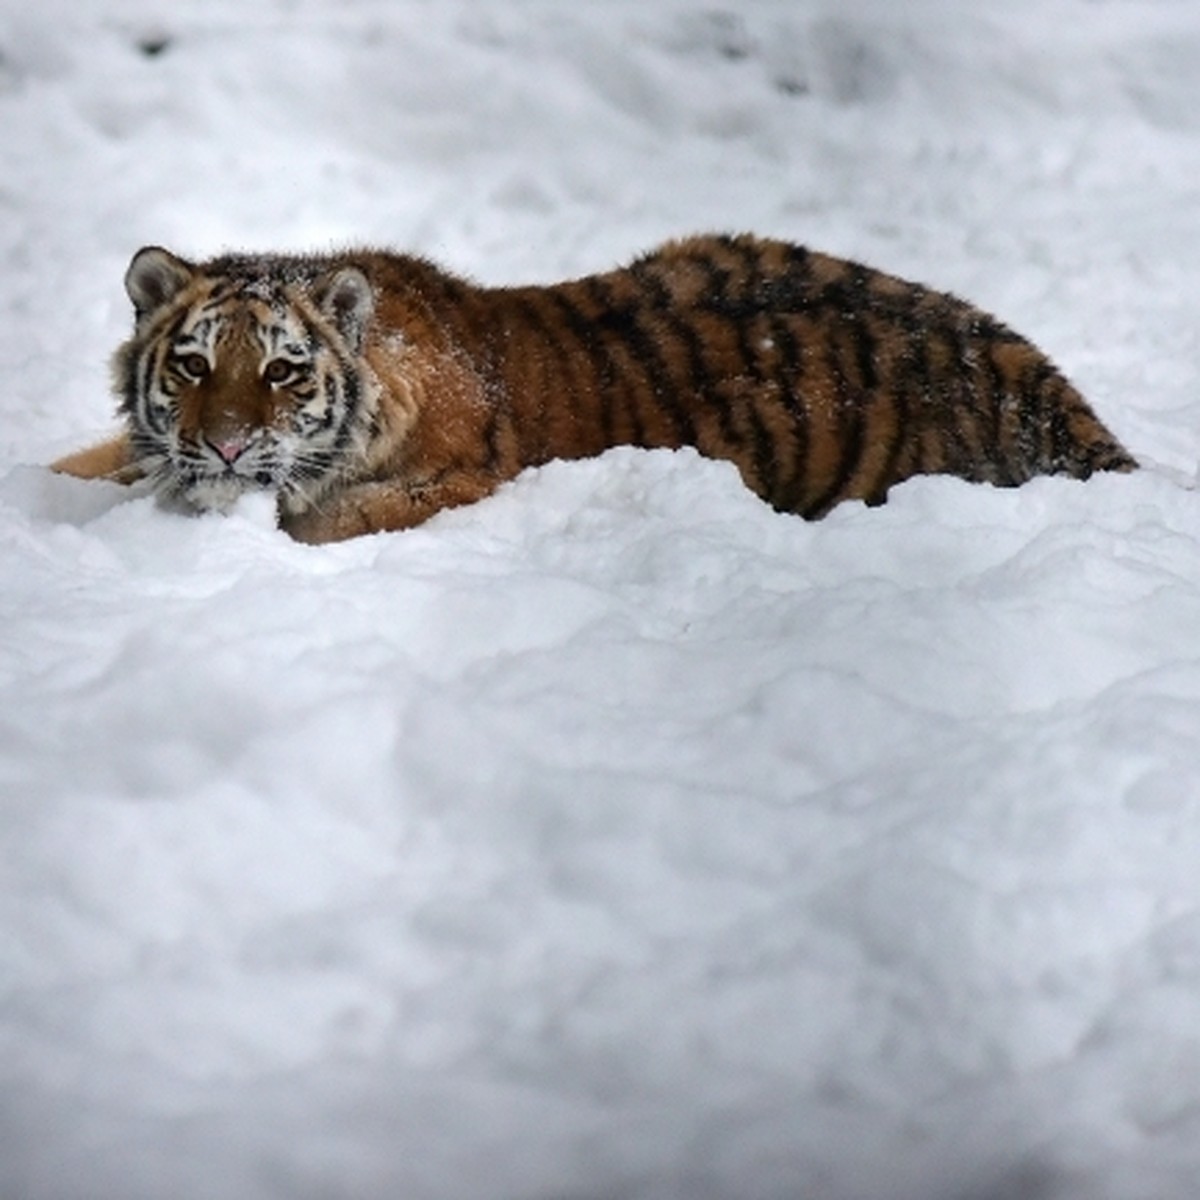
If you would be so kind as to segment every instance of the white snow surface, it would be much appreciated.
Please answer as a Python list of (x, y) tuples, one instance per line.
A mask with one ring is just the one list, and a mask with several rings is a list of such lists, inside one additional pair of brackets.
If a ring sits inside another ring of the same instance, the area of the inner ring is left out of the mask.
[[(675, 0), (486, 4), (476, 0), (181, 0), (175, 3), (0, 2), (0, 1198), (32, 1200), (1190, 1200), (1200, 1193), (1200, 501), (1191, 486), (1200, 454), (1200, 8), (1184, 0), (1061, 0), (743, 3), (709, 9)], [(528, 473), (493, 498), (404, 532), (311, 549), (278, 533), (263, 497), (225, 517), (183, 518), (135, 492), (51, 476), (40, 464), (111, 429), (106, 359), (131, 321), (120, 280), (131, 252), (148, 241), (191, 254), (373, 243), (420, 252), (486, 282), (541, 281), (613, 265), (667, 236), (706, 229), (753, 230), (856, 258), (973, 298), (1048, 349), (1147, 468), (1134, 476), (1040, 481), (1008, 492), (941, 478), (908, 482), (879, 510), (848, 504), (817, 525), (768, 510), (723, 463), (625, 449)]]

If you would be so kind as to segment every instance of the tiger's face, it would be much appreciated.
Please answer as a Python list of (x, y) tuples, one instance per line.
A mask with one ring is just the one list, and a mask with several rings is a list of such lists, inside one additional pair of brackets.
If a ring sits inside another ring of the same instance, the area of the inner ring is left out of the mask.
[(232, 257), (202, 271), (159, 247), (148, 247), (133, 257), (125, 282), (137, 316), (135, 335), (118, 350), (115, 362), (117, 384), (138, 464), (160, 495), (197, 510), (227, 510), (244, 492), (263, 489), (277, 494), (283, 509), (297, 513), (310, 507), (361, 458), (370, 435), (376, 385), (361, 352), (374, 301), (366, 276), (351, 266), (324, 275), (292, 259), (285, 267), (257, 259)]

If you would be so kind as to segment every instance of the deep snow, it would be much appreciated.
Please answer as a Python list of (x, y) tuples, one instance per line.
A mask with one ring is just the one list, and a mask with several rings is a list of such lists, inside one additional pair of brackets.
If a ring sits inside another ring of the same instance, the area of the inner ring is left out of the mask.
[[(1200, 453), (1195, 282), (1200, 275), (1200, 10), (1185, 2), (745, 3), (707, 12), (676, 0), (570, 5), (358, 0), (27, 5), (0, 1), (0, 990), (0, 1196), (7, 1200), (375, 1200), (1192, 1200), (1200, 1186), (1200, 501), (1190, 487)], [(189, 253), (371, 241), (420, 251), (490, 282), (545, 279), (613, 264), (664, 236), (703, 228), (750, 229), (802, 241), (969, 295), (1045, 346), (1150, 470), (1128, 478), (1038, 481), (1017, 492), (918, 479), (878, 510), (850, 504), (815, 526), (768, 511), (721, 463), (625, 450), (528, 474), (492, 499), (409, 532), (310, 549), (277, 534), (261, 497), (223, 518), (184, 519), (116, 487), (55, 478), (38, 465), (108, 428), (106, 358), (129, 322), (120, 275), (143, 241)]]

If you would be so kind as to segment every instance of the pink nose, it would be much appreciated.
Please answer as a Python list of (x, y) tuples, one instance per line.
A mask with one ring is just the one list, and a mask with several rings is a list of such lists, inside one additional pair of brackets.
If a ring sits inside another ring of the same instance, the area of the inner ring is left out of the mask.
[(245, 449), (246, 445), (246, 440), (242, 438), (233, 438), (210, 443), (219, 455), (227, 464), (231, 465), (238, 459)]

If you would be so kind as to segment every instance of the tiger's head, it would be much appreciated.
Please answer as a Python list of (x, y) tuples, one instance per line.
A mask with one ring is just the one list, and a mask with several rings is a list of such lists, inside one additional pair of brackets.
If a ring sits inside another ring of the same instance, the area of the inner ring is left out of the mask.
[(375, 305), (371, 286), (362, 269), (319, 259), (229, 256), (196, 266), (158, 247), (145, 247), (134, 256), (124, 281), (136, 315), (135, 332), (113, 359), (116, 384), (137, 464), (160, 496), (199, 510), (227, 510), (245, 491), (274, 491), (285, 511), (300, 512), (311, 506), (362, 457), (373, 427), (378, 386), (362, 352)]

